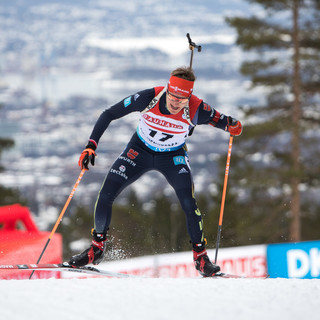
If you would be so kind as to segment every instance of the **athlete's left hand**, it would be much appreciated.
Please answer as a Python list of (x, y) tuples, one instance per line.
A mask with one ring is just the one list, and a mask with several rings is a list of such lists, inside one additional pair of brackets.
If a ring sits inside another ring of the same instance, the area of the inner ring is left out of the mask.
[(236, 136), (240, 135), (242, 132), (242, 125), (240, 121), (235, 119), (230, 116), (227, 118), (228, 122), (227, 127), (228, 131), (231, 135)]

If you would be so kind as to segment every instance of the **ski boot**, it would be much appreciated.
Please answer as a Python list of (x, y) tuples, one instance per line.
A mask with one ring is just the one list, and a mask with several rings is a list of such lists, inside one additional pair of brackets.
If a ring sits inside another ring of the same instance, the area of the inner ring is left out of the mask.
[(203, 277), (211, 277), (215, 275), (216, 273), (220, 271), (220, 267), (219, 266), (212, 263), (209, 258), (207, 254), (207, 252), (205, 248), (205, 243), (201, 243), (199, 244), (193, 244), (193, 255), (194, 263), (195, 267), (198, 271)]
[(106, 249), (106, 233), (97, 233), (94, 229), (93, 233), (93, 237), (91, 246), (87, 249), (81, 253), (72, 257), (69, 261), (69, 265), (78, 267), (80, 266), (84, 266), (91, 263), (95, 265), (99, 264), (102, 260), (104, 256)]

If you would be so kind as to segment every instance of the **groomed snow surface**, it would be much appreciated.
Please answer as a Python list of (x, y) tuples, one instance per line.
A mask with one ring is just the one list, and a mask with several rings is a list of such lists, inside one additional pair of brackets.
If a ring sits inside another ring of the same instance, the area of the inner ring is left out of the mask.
[(62, 320), (103, 319), (122, 320), (127, 319), (138, 320), (165, 320), (170, 319), (193, 320), (208, 319), (225, 320), (248, 320), (252, 319), (259, 320), (289, 320), (301, 319), (306, 320), (319, 319), (320, 311), (320, 279), (245, 279), (161, 278), (128, 278), (124, 279), (108, 278), (70, 279), (12, 280), (0, 280), (0, 319), (21, 320)]

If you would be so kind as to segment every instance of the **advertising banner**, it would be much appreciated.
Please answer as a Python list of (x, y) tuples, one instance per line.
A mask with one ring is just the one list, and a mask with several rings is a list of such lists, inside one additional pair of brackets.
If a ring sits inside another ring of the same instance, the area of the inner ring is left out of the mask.
[(275, 278), (279, 277), (284, 278), (299, 278), (303, 279), (320, 278), (320, 241), (312, 241), (308, 242), (291, 243), (267, 245), (267, 266), (270, 277)]
[[(200, 277), (198, 272), (194, 267), (192, 251), (184, 252), (164, 254), (127, 259), (118, 261), (101, 263), (99, 266), (108, 270), (118, 272), (123, 272), (136, 275), (142, 275), (152, 277), (170, 277), (175, 278)], [(245, 246), (229, 248), (221, 248), (219, 252), (217, 265), (220, 265), (222, 271), (228, 273), (235, 274), (241, 276), (248, 276), (258, 278), (266, 276), (266, 245), (254, 245), (252, 246)], [(208, 256), (213, 260), (215, 256), (215, 249), (208, 249)]]

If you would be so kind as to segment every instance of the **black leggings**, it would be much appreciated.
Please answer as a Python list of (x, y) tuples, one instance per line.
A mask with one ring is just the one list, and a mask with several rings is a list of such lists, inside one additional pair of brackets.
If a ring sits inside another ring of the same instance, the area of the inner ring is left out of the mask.
[(112, 205), (115, 199), (123, 189), (135, 181), (145, 173), (150, 170), (156, 170), (162, 173), (170, 184), (174, 189), (184, 212), (185, 212), (188, 232), (193, 243), (198, 243), (203, 242), (202, 217), (195, 200), (193, 192), (193, 184), (191, 172), (188, 161), (187, 152), (182, 148), (175, 151), (167, 152), (155, 152), (146, 147), (140, 139), (135, 134), (121, 155), (117, 158), (112, 167), (107, 175), (99, 192), (95, 208), (95, 230), (98, 232), (106, 232), (110, 224), (112, 213)]

